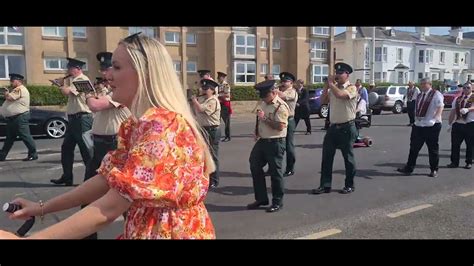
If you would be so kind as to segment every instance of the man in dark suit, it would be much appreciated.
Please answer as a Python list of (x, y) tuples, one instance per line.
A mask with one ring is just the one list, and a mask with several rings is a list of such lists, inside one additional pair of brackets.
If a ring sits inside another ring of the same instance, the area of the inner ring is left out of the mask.
[(310, 111), (309, 100), (309, 94), (308, 89), (304, 88), (304, 81), (300, 79), (298, 80), (297, 80), (295, 84), (295, 88), (297, 89), (298, 96), (298, 100), (296, 105), (295, 114), (295, 128), (296, 128), (300, 119), (304, 119), (306, 126), (306, 135), (312, 134), (311, 133)]

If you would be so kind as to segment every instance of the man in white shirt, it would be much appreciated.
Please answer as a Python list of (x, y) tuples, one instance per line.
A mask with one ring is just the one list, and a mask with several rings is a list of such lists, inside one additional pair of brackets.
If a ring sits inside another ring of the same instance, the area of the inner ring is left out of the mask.
[(421, 79), (421, 92), (416, 99), (415, 104), (415, 122), (411, 132), (410, 143), (410, 150), (407, 164), (403, 168), (399, 168), (396, 170), (406, 175), (410, 175), (414, 170), (419, 152), (425, 143), (426, 143), (428, 147), (430, 168), (431, 172), (428, 176), (437, 178), (438, 174), (437, 174), (439, 162), (439, 136), (441, 128), (442, 117), (441, 117), (444, 106), (442, 94), (439, 91), (432, 89), (431, 79), (427, 78)]
[(416, 87), (412, 81), (409, 81), (408, 86), (405, 97), (406, 98), (407, 106), (407, 111), (409, 118), (409, 122), (408, 126), (413, 126), (415, 121), (415, 102), (420, 92), (420, 90)]
[(460, 146), (464, 140), (466, 143), (466, 161), (465, 169), (471, 169), (472, 166), (474, 147), (474, 95), (472, 92), (472, 83), (466, 83), (463, 87), (463, 92), (460, 96), (455, 98), (452, 104), (453, 107), (450, 113), (449, 120), (449, 124), (452, 125), (451, 138), (451, 163), (446, 166), (449, 168), (455, 168), (459, 167), (460, 155)]

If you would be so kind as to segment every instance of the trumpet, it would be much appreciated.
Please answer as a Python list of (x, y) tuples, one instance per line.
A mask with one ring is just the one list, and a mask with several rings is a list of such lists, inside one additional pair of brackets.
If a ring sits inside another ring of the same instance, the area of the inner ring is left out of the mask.
[(61, 87), (63, 84), (64, 80), (72, 76), (72, 75), (69, 74), (65, 76), (64, 77), (52, 80), (48, 80), (53, 84), (51, 85), (57, 85), (55, 86)]

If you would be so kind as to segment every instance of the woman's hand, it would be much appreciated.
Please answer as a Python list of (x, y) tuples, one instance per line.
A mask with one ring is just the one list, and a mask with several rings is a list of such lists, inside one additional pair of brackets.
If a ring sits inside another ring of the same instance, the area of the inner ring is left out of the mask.
[(16, 235), (10, 232), (2, 230), (0, 230), (0, 239), (19, 239), (21, 238)]
[(18, 198), (11, 202), (17, 204), (18, 204), (23, 208), (15, 212), (10, 214), (9, 217), (11, 219), (19, 219), (26, 220), (33, 216), (37, 216), (41, 215), (41, 207), (39, 203), (30, 201), (22, 198)]

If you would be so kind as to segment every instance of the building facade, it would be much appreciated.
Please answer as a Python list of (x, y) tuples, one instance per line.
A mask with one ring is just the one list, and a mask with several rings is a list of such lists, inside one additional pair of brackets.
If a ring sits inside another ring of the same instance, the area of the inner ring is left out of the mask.
[[(462, 27), (453, 27), (448, 36), (430, 35), (428, 27), (417, 27), (415, 33), (395, 30), (390, 27), (375, 27), (375, 49), (374, 76), (375, 82), (389, 82), (399, 84), (405, 84), (410, 80), (418, 82), (422, 77), (428, 77), (434, 80), (464, 82), (473, 78), (474, 71), (472, 65), (474, 53), (474, 40), (463, 38)], [(373, 27), (347, 27), (346, 32), (336, 35), (334, 43), (336, 58), (336, 62), (346, 62), (352, 65), (354, 69), (353, 80), (359, 78), (364, 82), (370, 82), (371, 55)]]
[(66, 66), (66, 57), (77, 58), (86, 62), (85, 73), (92, 79), (98, 75), (98, 63), (94, 55), (101, 51), (114, 51), (119, 40), (133, 33), (140, 32), (160, 40), (167, 48), (173, 60), (176, 71), (186, 88), (194, 87), (199, 77), (196, 71), (200, 69), (209, 69), (215, 76), (218, 71), (227, 72), (229, 84), (238, 85), (252, 85), (263, 80), (264, 74), (277, 74), (283, 71), (291, 72), (308, 83), (317, 83), (322, 81), (322, 77), (328, 74), (330, 27), (0, 27), (0, 85), (8, 84), (8, 73), (17, 73), (24, 74), (29, 84), (50, 84), (48, 80), (64, 76)]

